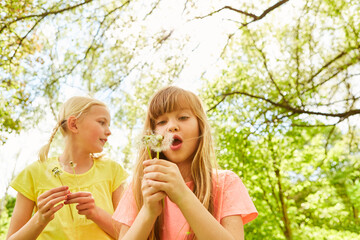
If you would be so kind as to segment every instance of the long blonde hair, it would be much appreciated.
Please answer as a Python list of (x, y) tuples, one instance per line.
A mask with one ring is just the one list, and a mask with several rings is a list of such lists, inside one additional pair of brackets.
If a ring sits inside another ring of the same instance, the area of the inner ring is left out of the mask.
[[(144, 127), (144, 134), (150, 130), (155, 130), (155, 119), (166, 113), (186, 108), (191, 110), (197, 118), (199, 126), (199, 144), (193, 159), (191, 166), (191, 176), (194, 183), (194, 187), (193, 192), (208, 211), (213, 214), (212, 183), (212, 174), (213, 170), (216, 166), (216, 162), (215, 157), (210, 127), (200, 98), (191, 92), (174, 86), (170, 86), (162, 89), (155, 94), (150, 101)], [(138, 210), (139, 210), (143, 204), (143, 199), (141, 189), (141, 182), (143, 175), (143, 161), (149, 158), (146, 148), (141, 148), (138, 157), (133, 178), (133, 191)], [(155, 225), (148, 239), (151, 240), (160, 239), (160, 223), (161, 215), (156, 221)], [(159, 158), (166, 159), (166, 158), (162, 153)]]
[(67, 100), (62, 106), (60, 110), (57, 118), (57, 122), (53, 130), (49, 140), (47, 144), (42, 147), (39, 152), (39, 161), (44, 162), (48, 157), (50, 146), (59, 128), (64, 137), (67, 133), (67, 120), (70, 116), (74, 116), (78, 118), (82, 115), (86, 114), (90, 109), (90, 108), (95, 105), (107, 107), (104, 103), (91, 97), (76, 96)]

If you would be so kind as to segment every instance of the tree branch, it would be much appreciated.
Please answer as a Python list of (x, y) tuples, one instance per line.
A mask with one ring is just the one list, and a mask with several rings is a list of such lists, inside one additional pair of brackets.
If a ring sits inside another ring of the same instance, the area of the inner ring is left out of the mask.
[(239, 9), (234, 8), (230, 6), (225, 6), (208, 14), (204, 16), (196, 17), (196, 19), (202, 19), (211, 16), (224, 10), (230, 10), (238, 13), (249, 17), (252, 18), (252, 21), (245, 23), (242, 25), (247, 25), (253, 22), (260, 20), (266, 16), (269, 13), (275, 9), (279, 7), (289, 1), (290, 0), (284, 0), (280, 1), (268, 8), (260, 15), (259, 16), (252, 13), (247, 12)]
[(354, 109), (340, 113), (335, 113), (317, 112), (293, 107), (287, 104), (286, 104), (275, 102), (262, 96), (259, 96), (251, 94), (246, 92), (235, 91), (233, 92), (226, 93), (219, 95), (223, 98), (207, 111), (211, 111), (213, 110), (222, 102), (227, 98), (225, 97), (236, 95), (243, 95), (256, 99), (262, 100), (271, 104), (274, 106), (281, 108), (285, 110), (294, 114), (304, 114), (315, 115), (331, 117), (337, 117), (343, 119), (350, 117), (350, 116), (360, 114), (360, 109)]
[(61, 9), (54, 11), (50, 11), (39, 14), (32, 14), (25, 16), (20, 17), (13, 20), (7, 23), (4, 23), (0, 30), (0, 34), (2, 33), (4, 29), (5, 29), (14, 23), (25, 19), (32, 18), (44, 18), (47, 16), (51, 15), (55, 15), (66, 11), (74, 9), (88, 3), (92, 2), (94, 0), (85, 0), (84, 2), (71, 6)]

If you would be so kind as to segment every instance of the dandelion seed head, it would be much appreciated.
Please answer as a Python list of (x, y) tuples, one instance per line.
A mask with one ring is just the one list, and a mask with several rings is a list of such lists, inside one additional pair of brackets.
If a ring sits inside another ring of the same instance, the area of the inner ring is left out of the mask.
[(55, 176), (59, 176), (63, 173), (62, 172), (58, 167), (54, 167), (52, 170), (53, 175)]
[(171, 146), (174, 140), (174, 134), (170, 133), (166, 133), (163, 138), (161, 146), (162, 147), (161, 151), (165, 151), (169, 149), (170, 149)]
[(156, 152), (160, 152), (165, 151), (169, 149), (173, 141), (173, 134), (169, 133), (167, 133), (163, 136), (159, 134), (154, 134), (150, 142), (149, 146), (151, 149), (152, 150)]
[(69, 163), (72, 168), (75, 168), (77, 165), (77, 163), (75, 163), (72, 161), (69, 162)]

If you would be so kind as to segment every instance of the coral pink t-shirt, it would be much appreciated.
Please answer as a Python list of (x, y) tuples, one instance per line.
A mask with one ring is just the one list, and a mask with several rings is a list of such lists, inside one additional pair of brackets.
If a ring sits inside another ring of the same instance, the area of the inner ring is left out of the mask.
[[(227, 170), (217, 170), (218, 175), (214, 174), (213, 184), (214, 204), (214, 216), (219, 223), (223, 217), (236, 215), (240, 215), (244, 224), (245, 224), (255, 219), (259, 215), (248, 193), (246, 188), (239, 177), (231, 171)], [(189, 229), (187, 222), (180, 209), (167, 197), (165, 198), (164, 217), (164, 224), (162, 232), (162, 238), (171, 240), (180, 239), (186, 239)], [(113, 216), (114, 219), (130, 227), (133, 223), (138, 213), (131, 186), (125, 192)], [(187, 185), (190, 189), (193, 189), (193, 182), (188, 182)]]

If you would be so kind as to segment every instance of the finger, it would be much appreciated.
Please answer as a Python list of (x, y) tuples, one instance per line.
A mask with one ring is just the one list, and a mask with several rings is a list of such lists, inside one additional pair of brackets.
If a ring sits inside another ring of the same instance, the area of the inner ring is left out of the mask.
[(155, 181), (168, 182), (168, 176), (165, 174), (161, 172), (147, 172), (149, 173), (145, 173), (143, 177), (146, 180), (151, 180)]
[(156, 164), (152, 165), (150, 165), (145, 167), (143, 171), (145, 175), (145, 173), (153, 172), (157, 172), (168, 173), (170, 171), (170, 167), (165, 166)]
[(78, 210), (78, 214), (81, 215), (85, 215), (86, 216), (90, 214), (90, 210), (88, 209), (84, 209), (86, 210)]
[(82, 204), (78, 204), (76, 207), (77, 210), (80, 211), (91, 209), (93, 209), (95, 206), (94, 202), (89, 202), (91, 203)]
[[(148, 180), (146, 180), (146, 183), (142, 186), (142, 190), (143, 196), (149, 196), (161, 191), (164, 191), (165, 187), (161, 184), (156, 184), (155, 185), (156, 181)], [(160, 183), (159, 181), (158, 183)]]
[[(50, 200), (46, 202), (44, 201), (45, 204), (42, 207), (43, 210), (46, 211), (47, 211), (51, 209), (57, 204), (61, 202), (66, 200), (66, 196), (61, 196)], [(39, 209), (40, 211), (40, 206)]]
[(92, 197), (92, 194), (89, 192), (74, 192), (76, 193), (72, 193), (68, 195), (68, 200), (79, 198), (86, 197)]
[(167, 195), (165, 192), (161, 191), (159, 192), (158, 192), (154, 194), (150, 197), (152, 197), (152, 200), (157, 201), (159, 201), (165, 198)]
[(38, 197), (38, 200), (45, 199), (49, 197), (50, 196), (55, 195), (55, 197), (57, 197), (61, 195), (65, 195), (69, 193), (68, 186), (60, 186), (62, 187), (57, 187), (49, 190), (45, 192)]
[(59, 204), (56, 206), (50, 209), (44, 214), (42, 215), (47, 218), (50, 217), (63, 207), (65, 205), (62, 203), (60, 204)]
[(173, 165), (173, 163), (169, 161), (161, 159), (156, 159), (157, 158), (153, 159), (149, 159), (144, 161), (143, 164), (145, 166), (156, 165), (169, 166)]
[(148, 202), (158, 202), (165, 198), (167, 196), (165, 192), (161, 191), (159, 191), (151, 195), (147, 196), (146, 196), (145, 200)]
[(53, 206), (54, 205), (62, 201), (65, 201), (67, 197), (66, 192), (63, 192), (59, 193), (55, 193), (51, 195), (44, 199), (41, 199), (39, 200), (37, 205), (39, 209), (43, 209), (47, 210)]
[(88, 196), (86, 197), (77, 197), (69, 200), (69, 199), (64, 202), (66, 204), (71, 204), (75, 203), (82, 204), (90, 202), (95, 202), (93, 197), (92, 196)]
[(147, 185), (151, 188), (159, 190), (165, 191), (166, 187), (168, 184), (166, 182), (154, 181), (155, 180), (147, 179), (149, 180), (145, 180), (147, 181)]

